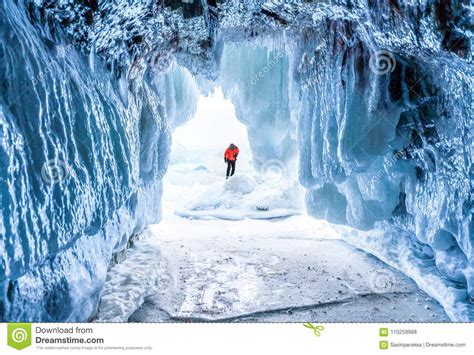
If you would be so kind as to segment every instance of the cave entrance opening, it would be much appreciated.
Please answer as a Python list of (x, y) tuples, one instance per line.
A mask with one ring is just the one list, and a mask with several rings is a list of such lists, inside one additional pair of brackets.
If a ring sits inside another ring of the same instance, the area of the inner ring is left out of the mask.
[[(230, 100), (225, 98), (221, 89), (218, 85), (208, 96), (200, 96), (194, 117), (174, 130), (168, 171), (164, 179), (164, 194), (163, 198), (164, 220), (174, 214), (181, 218), (209, 220), (218, 219), (229, 221), (240, 221), (248, 218), (258, 220), (283, 218), (303, 213), (303, 188), (296, 182), (295, 174), (286, 173), (286, 166), (274, 159), (259, 169), (255, 169), (248, 134), (247, 127), (237, 119), (234, 106)], [(227, 165), (224, 160), (224, 152), (231, 143), (237, 145), (240, 152), (237, 159), (235, 175), (226, 180)]]
[[(314, 247), (315, 237), (328, 242), (318, 252), (322, 263), (330, 262), (335, 268), (338, 263), (336, 254), (342, 255), (346, 247), (340, 244), (339, 235), (327, 222), (309, 217), (304, 208), (304, 189), (297, 180), (297, 163), (288, 159), (285, 163), (278, 158), (277, 146), (276, 139), (285, 143), (290, 150), (296, 150), (296, 141), (286, 142), (283, 128), (270, 122), (263, 124), (267, 135), (258, 140), (258, 132), (250, 132), (251, 123), (244, 124), (237, 119), (236, 108), (232, 100), (226, 99), (221, 88), (217, 84), (208, 96), (200, 96), (194, 116), (173, 130), (169, 167), (163, 181), (162, 220), (148, 228), (152, 235), (143, 245), (147, 252), (147, 264), (151, 249), (156, 251), (154, 270), (159, 276), (159, 290), (151, 295), (127, 320), (135, 322), (150, 321), (164, 321), (228, 319), (235, 317), (244, 319), (254, 312), (261, 312), (255, 319), (270, 320), (275, 309), (282, 309), (310, 303), (311, 296), (303, 294), (304, 289), (322, 289), (323, 279), (312, 278), (314, 257), (309, 251)], [(230, 143), (235, 143), (240, 149), (235, 175), (226, 181), (224, 151)], [(288, 312), (280, 311), (277, 319), (291, 319)], [(310, 315), (304, 306), (297, 319)], [(267, 149), (258, 144), (268, 139)], [(273, 113), (262, 111), (259, 117)], [(254, 152), (260, 158), (256, 162)], [(291, 153), (294, 160), (298, 157)]]
[[(237, 160), (235, 179), (242, 175), (255, 174), (251, 161), (252, 157), (246, 127), (236, 117), (234, 107), (230, 100), (226, 99), (220, 87), (216, 87), (209, 95), (199, 97), (194, 117), (175, 129), (173, 132), (170, 159), (167, 174), (164, 179), (164, 189), (163, 206), (165, 210), (165, 218), (174, 213), (185, 218), (202, 218), (209, 217), (219, 209), (223, 210), (224, 206), (230, 207), (232, 196), (221, 196), (223, 200), (219, 200), (217, 189), (222, 194), (225, 190), (218, 189), (224, 185), (227, 167), (224, 161), (224, 151), (232, 143), (239, 147), (240, 153)], [(205, 215), (206, 210), (210, 215)]]
[[(426, 308), (417, 300), (426, 298), (412, 281), (375, 258), (343, 242), (340, 237), (345, 229), (307, 216), (304, 200), (305, 191), (298, 181), (297, 116), (302, 113), (294, 99), (290, 62), (281, 50), (247, 43), (225, 45), (221, 56), (219, 77), (212, 83), (194, 78), (185, 69), (173, 67), (166, 86), (171, 89), (167, 96), (175, 99), (175, 105), (169, 109), (168, 119), (173, 130), (169, 168), (163, 180), (163, 217), (160, 223), (151, 225), (145, 233), (149, 236), (136, 242), (124, 266), (109, 273), (106, 290), (110, 290), (110, 297), (101, 300), (100, 320), (120, 319), (136, 322), (185, 321), (341, 321), (429, 320), (433, 309), (443, 319), (443, 313), (438, 304), (432, 302)], [(225, 180), (224, 149), (232, 142), (240, 147), (236, 176)], [(121, 299), (113, 289), (120, 283), (120, 295), (141, 294), (136, 299)], [(140, 275), (142, 279), (130, 284), (118, 281), (138, 278), (122, 275)], [(193, 118), (191, 114), (197, 100), (197, 109)], [(199, 98), (199, 92), (212, 93)], [(125, 303), (130, 307), (116, 306)]]
[[(298, 159), (296, 135), (295, 111), (291, 109), (290, 90), (290, 63), (283, 49), (270, 44), (246, 43), (225, 43), (220, 54), (219, 75), (213, 82), (192, 76), (188, 70), (176, 64), (171, 68), (171, 80), (180, 84), (171, 86), (174, 95), (185, 110), (174, 110), (171, 122), (173, 134), (169, 169), (164, 179), (164, 192), (163, 205), (165, 218), (171, 214), (194, 219), (218, 219), (230, 221), (240, 221), (246, 219), (276, 221), (293, 216), (307, 216), (304, 204), (304, 189), (298, 181)], [(223, 154), (230, 143), (236, 144), (240, 151), (236, 166), (236, 174), (226, 182), (226, 167)], [(189, 103), (197, 101), (196, 107)], [(175, 113), (180, 112), (180, 118)]]

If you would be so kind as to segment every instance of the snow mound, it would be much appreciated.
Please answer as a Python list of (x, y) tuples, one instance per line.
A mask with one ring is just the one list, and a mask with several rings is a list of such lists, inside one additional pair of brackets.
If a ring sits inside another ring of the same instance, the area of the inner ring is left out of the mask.
[[(210, 178), (206, 172), (199, 174), (177, 174), (180, 178), (173, 179), (173, 184), (190, 185), (181, 179), (192, 180), (192, 191), (185, 196), (190, 196), (190, 200), (186, 201), (181, 193), (180, 203), (174, 211), (175, 215), (185, 218), (198, 219), (215, 219), (230, 220), (283, 218), (301, 214), (304, 209), (304, 190), (299, 184), (286, 181), (271, 181), (257, 174), (240, 174), (232, 177), (224, 182)], [(200, 190), (199, 194), (194, 193)]]
[(225, 182), (224, 187), (225, 190), (239, 194), (247, 194), (251, 193), (255, 189), (257, 185), (256, 180), (252, 176), (248, 175), (237, 175), (239, 176), (234, 176)]

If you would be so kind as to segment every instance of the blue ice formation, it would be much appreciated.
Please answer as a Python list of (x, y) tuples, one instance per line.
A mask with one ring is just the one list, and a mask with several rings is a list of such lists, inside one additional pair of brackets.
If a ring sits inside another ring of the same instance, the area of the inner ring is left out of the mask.
[(111, 71), (95, 53), (85, 55), (65, 42), (53, 42), (51, 33), (33, 24), (26, 6), (7, 0), (1, 2), (1, 60), (0, 80), (2, 87), (0, 97), (2, 147), (0, 151), (1, 165), (2, 216), (0, 250), (2, 256), (0, 269), (1, 319), (8, 321), (20, 320), (65, 321), (85, 320), (95, 313), (101, 289), (112, 254), (123, 249), (131, 236), (138, 234), (147, 224), (160, 220), (161, 179), (166, 170), (170, 144), (170, 132), (153, 86), (145, 80), (134, 80), (133, 71)]
[(330, 1), (276, 0), (206, 1), (92, 0), (77, 2), (71, 0), (1, 1), (0, 37), (2, 60), (0, 65), (1, 221), (0, 315), (2, 320), (80, 321), (94, 316), (107, 268), (114, 254), (122, 250), (132, 236), (160, 218), (161, 178), (165, 175), (171, 141), (170, 131), (193, 117), (199, 92), (218, 84), (235, 105), (237, 117), (247, 125), (254, 162), (258, 169), (268, 161), (280, 161), (293, 171), (292, 159), (298, 157), (300, 182), (307, 190), (306, 205), (310, 215), (363, 230), (382, 232), (378, 237), (347, 238), (407, 273), (440, 302), (453, 320), (473, 320), (474, 277), (473, 196), (473, 103), (472, 8), (463, 1), (407, 0), (334, 0)]

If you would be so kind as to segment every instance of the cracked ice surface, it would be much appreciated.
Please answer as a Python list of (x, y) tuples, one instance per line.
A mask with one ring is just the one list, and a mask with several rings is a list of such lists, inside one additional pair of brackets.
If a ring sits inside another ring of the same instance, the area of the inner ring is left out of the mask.
[[(340, 231), (335, 231), (329, 223), (302, 215), (276, 220), (259, 220), (245, 219), (237, 222), (220, 219), (183, 219), (174, 213), (174, 209), (194, 199), (188, 192), (201, 189), (204, 193), (210, 178), (203, 173), (192, 175), (187, 172), (178, 180), (179, 170), (166, 177), (164, 220), (159, 224), (153, 225), (128, 252), (128, 258), (122, 265), (118, 265), (109, 272), (100, 308), (98, 321), (136, 321), (306, 321), (310, 320), (327, 321), (448, 321), (441, 306), (419, 289), (413, 281), (380, 261), (340, 240)], [(183, 182), (186, 178), (194, 183), (192, 190)], [(207, 182), (200, 187), (196, 183), (200, 179)], [(228, 212), (240, 213), (230, 208)]]
[[(144, 304), (131, 316), (130, 321), (204, 321), (215, 320), (238, 321), (341, 321), (449, 321), (440, 305), (421, 291), (414, 283), (400, 273), (384, 265), (367, 254), (359, 251), (339, 240), (330, 239), (325, 236), (327, 226), (317, 228), (309, 223), (311, 230), (302, 231), (294, 229), (294, 223), (308, 223), (304, 218), (292, 217), (288, 222), (289, 227), (278, 226), (278, 232), (267, 224), (278, 222), (258, 221), (254, 223), (239, 223), (236, 230), (232, 225), (221, 223), (217, 233), (210, 232), (208, 227), (217, 221), (178, 224), (184, 228), (175, 230), (181, 236), (175, 240), (157, 241), (167, 232), (166, 223), (152, 227), (159, 248), (163, 253), (167, 264), (170, 283), (162, 285), (160, 292), (147, 298)], [(188, 228), (196, 231), (189, 233)]]

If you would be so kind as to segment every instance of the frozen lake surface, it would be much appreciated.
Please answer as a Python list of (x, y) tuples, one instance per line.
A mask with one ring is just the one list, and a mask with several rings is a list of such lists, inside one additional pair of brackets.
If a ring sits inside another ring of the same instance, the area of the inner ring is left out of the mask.
[[(412, 280), (374, 257), (344, 242), (329, 223), (312, 218), (295, 209), (297, 202), (290, 202), (295, 213), (289, 217), (264, 219), (259, 216), (249, 218), (242, 206), (249, 206), (243, 202), (235, 202), (232, 206), (220, 203), (218, 208), (223, 216), (246, 214), (246, 218), (219, 218), (216, 209), (199, 208), (199, 217), (183, 218), (183, 212), (202, 198), (203, 193), (211, 200), (240, 199), (249, 201), (237, 193), (228, 195), (227, 185), (219, 178), (196, 171), (192, 184), (177, 172), (168, 173), (164, 197), (165, 210), (162, 222), (149, 228), (127, 252), (127, 259), (109, 272), (100, 307), (98, 321), (143, 322), (198, 321), (299, 322), (307, 321), (330, 322), (409, 322), (441, 322), (450, 320), (440, 305), (417, 287)], [(266, 213), (282, 209), (281, 199), (276, 198), (279, 192), (270, 193), (272, 186), (258, 187), (244, 194), (258, 200), (259, 196), (273, 196), (274, 203)], [(211, 196), (207, 191), (216, 191), (223, 186), (222, 192), (226, 197)]]

